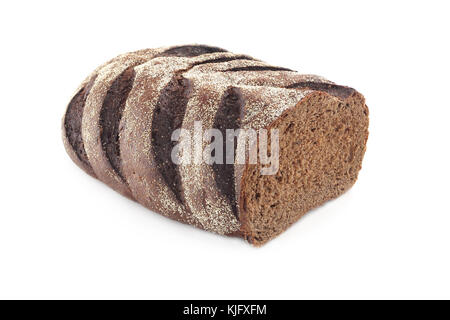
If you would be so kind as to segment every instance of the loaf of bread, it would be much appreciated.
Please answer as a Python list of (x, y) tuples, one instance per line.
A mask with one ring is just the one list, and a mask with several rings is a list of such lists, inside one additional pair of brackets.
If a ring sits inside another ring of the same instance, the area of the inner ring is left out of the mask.
[(219, 234), (239, 236), (256, 245), (261, 245), (281, 233), (308, 211), (340, 195), (351, 187), (356, 181), (365, 151), (368, 134), (368, 110), (363, 96), (352, 88), (338, 85), (319, 76), (301, 74), (285, 68), (272, 66), (246, 55), (234, 54), (219, 48), (200, 45), (188, 45), (136, 51), (118, 56), (99, 67), (83, 81), (68, 105), (62, 124), (63, 140), (68, 154), (79, 167), (123, 195), (140, 203), (153, 211), (173, 219)]

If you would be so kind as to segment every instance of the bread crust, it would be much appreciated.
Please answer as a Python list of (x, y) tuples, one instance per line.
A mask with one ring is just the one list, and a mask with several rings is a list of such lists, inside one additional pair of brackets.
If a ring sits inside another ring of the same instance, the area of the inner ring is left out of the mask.
[[(67, 107), (61, 122), (61, 127), (63, 144), (67, 153), (73, 162), (80, 168), (92, 177), (97, 178), (90, 164), (82, 160), (80, 156), (75, 149), (75, 146), (70, 142), (68, 129), (66, 123), (67, 123), (71, 105), (70, 102)], [(95, 72), (85, 79), (77, 89), (70, 100), (72, 102), (79, 93), (80, 95), (83, 89), (84, 91), (89, 82), (90, 84), (95, 78), (96, 74)]]
[(128, 96), (121, 122), (120, 143), (123, 171), (133, 196), (137, 201), (152, 210), (170, 218), (197, 226), (201, 226), (187, 212), (186, 208), (180, 203), (174, 194), (166, 184), (158, 169), (152, 152), (151, 139), (152, 122), (153, 114), (158, 99), (159, 93), (170, 80), (174, 72), (189, 67), (189, 59), (177, 58), (163, 58), (159, 57), (135, 68), (135, 78), (133, 87)]
[[(236, 217), (233, 213), (232, 208), (225, 195), (220, 193), (215, 182), (212, 166), (202, 161), (198, 163), (192, 163), (179, 166), (185, 201), (190, 211), (200, 222), (205, 230), (212, 231), (221, 234), (227, 234), (235, 232), (239, 229), (240, 224)], [(214, 117), (223, 95), (228, 86), (213, 76), (199, 79), (191, 76), (192, 84), (192, 91), (182, 126), (191, 136), (194, 144), (201, 145), (201, 151), (210, 143), (205, 141), (202, 136), (195, 135), (195, 123), (201, 123), (202, 130), (213, 129)]]
[(205, 54), (191, 58), (177, 57), (158, 57), (135, 68), (136, 74), (134, 84), (127, 101), (121, 123), (120, 145), (122, 151), (123, 171), (135, 199), (148, 208), (178, 221), (191, 224), (200, 228), (204, 227), (186, 205), (180, 201), (162, 177), (154, 156), (150, 139), (152, 132), (152, 124), (154, 113), (161, 91), (166, 87), (176, 74), (180, 74), (201, 63), (212, 62), (218, 59), (230, 59), (241, 56), (235, 54), (224, 52)]
[[(61, 122), (62, 132), (62, 138), (65, 149), (69, 156), (75, 164), (92, 177), (97, 178), (97, 176), (89, 161), (84, 161), (82, 160), (72, 144), (70, 143), (66, 126), (67, 115), (69, 114), (70, 102), (67, 106)], [(116, 61), (120, 61), (129, 56), (134, 54), (139, 55), (146, 55), (149, 51), (153, 51), (156, 49), (144, 49), (139, 51), (122, 54), (116, 57), (111, 59), (97, 67), (88, 77), (86, 77), (75, 91), (70, 101), (73, 101), (77, 94), (84, 90), (86, 90), (87, 86), (93, 87), (95, 84), (96, 79), (101, 70), (116, 62)], [(157, 49), (159, 53), (170, 48), (171, 47), (165, 47)], [(82, 135), (82, 123), (77, 134)], [(89, 92), (86, 95), (85, 100), (89, 99)], [(81, 111), (82, 114), (81, 116), (83, 118), (84, 110)], [(84, 109), (85, 103), (84, 102), (83, 108)], [(92, 89), (89, 87), (89, 91)]]
[(101, 136), (103, 129), (101, 123), (101, 112), (104, 105), (104, 100), (114, 81), (126, 70), (146, 62), (160, 52), (157, 50), (146, 50), (138, 54), (134, 53), (130, 53), (122, 56), (99, 70), (96, 80), (87, 98), (84, 108), (82, 126), (82, 135), (86, 152), (90, 163), (97, 178), (118, 192), (127, 197), (133, 199), (131, 192), (126, 182), (120, 175), (117, 169), (113, 168), (105, 152), (105, 146), (101, 140)]

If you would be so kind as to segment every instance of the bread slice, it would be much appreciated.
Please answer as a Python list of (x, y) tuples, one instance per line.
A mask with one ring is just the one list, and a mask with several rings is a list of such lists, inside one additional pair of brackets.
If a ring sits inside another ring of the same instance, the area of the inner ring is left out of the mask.
[(121, 171), (121, 166), (119, 142), (119, 126), (125, 104), (128, 94), (131, 89), (134, 77), (134, 67), (146, 62), (160, 52), (153, 50), (148, 50), (139, 54), (132, 53), (125, 55), (104, 67), (97, 74), (96, 80), (91, 88), (86, 100), (83, 112), (81, 133), (85, 151), (90, 164), (97, 178), (105, 183), (109, 186), (123, 195), (133, 199), (131, 192)]

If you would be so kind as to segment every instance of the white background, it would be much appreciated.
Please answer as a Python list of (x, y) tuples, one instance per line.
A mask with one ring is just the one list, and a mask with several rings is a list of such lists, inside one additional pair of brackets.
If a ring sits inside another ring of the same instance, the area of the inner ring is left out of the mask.
[[(450, 298), (449, 118), (450, 114), (449, 9), (447, 1), (372, 1), (204, 1), (147, 1), (99, 2), (79, 1), (5, 1), (0, 4), (1, 56), (1, 117), (0, 298), (186, 298), (252, 298)], [(60, 135), (60, 122), (69, 99), (80, 82), (98, 65), (120, 53), (144, 48), (189, 43), (216, 45), (237, 53), (246, 53), (273, 64), (324, 76), (338, 83), (354, 87), (365, 95), (370, 111), (370, 133), (367, 151), (357, 183), (347, 194), (308, 214), (282, 235), (258, 249), (239, 239), (218, 236), (166, 219), (120, 196), (76, 167), (65, 153)]]

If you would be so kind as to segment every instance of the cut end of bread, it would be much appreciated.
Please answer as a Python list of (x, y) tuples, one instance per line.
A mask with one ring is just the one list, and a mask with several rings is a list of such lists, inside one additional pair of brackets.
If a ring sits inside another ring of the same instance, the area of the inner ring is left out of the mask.
[(362, 95), (354, 91), (345, 97), (331, 93), (315, 92), (309, 94), (293, 108), (289, 109), (270, 125), (268, 129), (279, 129), (279, 168), (275, 175), (261, 175), (261, 169), (265, 166), (260, 164), (248, 164), (244, 171), (241, 182), (240, 207), (241, 230), (246, 239), (254, 245), (261, 245), (280, 234), (307, 212), (342, 194), (354, 184), (357, 178), (365, 151), (368, 134), (368, 110)]

